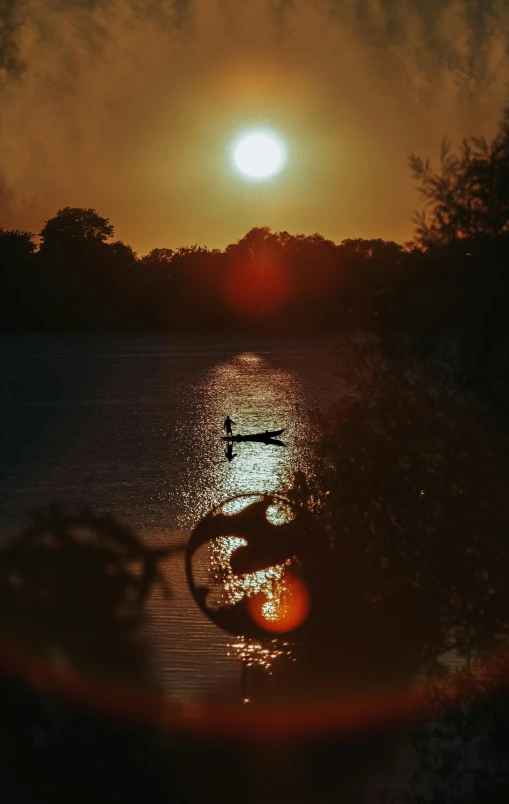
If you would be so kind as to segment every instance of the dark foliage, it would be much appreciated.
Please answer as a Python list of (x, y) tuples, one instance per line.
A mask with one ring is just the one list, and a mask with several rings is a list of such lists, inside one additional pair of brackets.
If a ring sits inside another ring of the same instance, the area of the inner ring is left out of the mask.
[(322, 424), (325, 432), (316, 473), (316, 488), (309, 493), (341, 556), (346, 545), (363, 571), (364, 593), (372, 606), (391, 628), (400, 645), (411, 654), (416, 666), (439, 673), (441, 656), (452, 650), (464, 660), (486, 659), (506, 644), (509, 636), (507, 585), (509, 566), (507, 555), (509, 522), (505, 497), (508, 479), (506, 461), (468, 408), (454, 403), (446, 389), (437, 387), (430, 375), (409, 375), (397, 364), (381, 356), (375, 344), (361, 346), (346, 342), (341, 359), (350, 361), (359, 396), (343, 402)]

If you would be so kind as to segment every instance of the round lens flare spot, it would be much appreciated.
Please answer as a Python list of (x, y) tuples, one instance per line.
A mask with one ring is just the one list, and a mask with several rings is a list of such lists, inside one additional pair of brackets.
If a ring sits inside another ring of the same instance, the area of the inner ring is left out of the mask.
[(283, 143), (273, 134), (262, 132), (257, 132), (243, 137), (234, 148), (234, 162), (239, 171), (246, 176), (253, 179), (264, 179), (274, 175), (280, 171), (284, 165), (285, 159), (285, 149)]
[(309, 615), (311, 605), (310, 594), (304, 581), (294, 575), (287, 573), (284, 578), (282, 591), (279, 596), (269, 597), (262, 593), (255, 595), (248, 600), (248, 610), (251, 617), (258, 626), (271, 633), (280, 634), (296, 630), (304, 623)]
[(255, 258), (257, 259), (236, 261), (225, 274), (223, 278), (223, 293), (228, 304), (238, 314), (256, 318), (275, 313), (289, 301), (293, 294), (293, 287), (292, 278), (288, 269), (282, 262), (266, 257)]

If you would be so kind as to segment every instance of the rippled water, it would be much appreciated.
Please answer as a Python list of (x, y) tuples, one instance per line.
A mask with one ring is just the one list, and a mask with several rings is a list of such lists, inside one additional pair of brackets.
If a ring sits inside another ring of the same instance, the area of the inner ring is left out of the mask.
[[(348, 390), (348, 377), (343, 375), (334, 355), (334, 343), (325, 341), (255, 341), (223, 339), (188, 339), (160, 336), (111, 336), (103, 337), (5, 336), (1, 339), (0, 438), (0, 529), (3, 534), (13, 533), (25, 522), (30, 509), (59, 500), (71, 506), (84, 505), (114, 514), (154, 545), (185, 543), (193, 528), (207, 512), (226, 499), (239, 494), (283, 491), (290, 485), (294, 470), (308, 467), (313, 447), (309, 440), (309, 418), (311, 409), (326, 406)], [(240, 663), (227, 655), (230, 639), (200, 613), (187, 589), (182, 558), (165, 563), (165, 573), (174, 594), (169, 602), (156, 592), (150, 603), (154, 674), (170, 694), (188, 699), (211, 694), (229, 694), (239, 686)], [(221, 427), (227, 413), (234, 419), (236, 432), (257, 432), (285, 427), (283, 447), (236, 443), (232, 462), (226, 459)]]

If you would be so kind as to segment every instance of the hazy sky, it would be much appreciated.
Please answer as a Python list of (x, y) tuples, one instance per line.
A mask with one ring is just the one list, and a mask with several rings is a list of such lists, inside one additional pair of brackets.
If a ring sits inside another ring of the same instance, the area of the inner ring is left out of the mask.
[[(62, 206), (92, 206), (112, 220), (118, 237), (143, 253), (156, 246), (175, 247), (192, 242), (220, 248), (259, 224), (306, 234), (318, 231), (335, 240), (356, 236), (408, 239), (412, 232), (411, 213), (421, 205), (406, 165), (409, 152), (435, 157), (443, 134), (457, 140), (469, 134), (493, 135), (507, 96), (509, 25), (508, 0), (186, 0), (0, 0), (0, 225), (38, 230)], [(273, 127), (289, 144), (286, 170), (270, 182), (250, 184), (231, 168), (230, 146), (240, 130), (261, 123)]]

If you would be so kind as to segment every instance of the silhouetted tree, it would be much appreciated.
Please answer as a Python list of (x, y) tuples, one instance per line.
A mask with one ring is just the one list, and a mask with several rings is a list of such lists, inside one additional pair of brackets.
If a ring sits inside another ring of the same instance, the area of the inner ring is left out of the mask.
[(173, 256), (175, 252), (171, 249), (165, 248), (154, 248), (146, 255), (140, 259), (140, 264), (150, 270), (156, 272), (160, 271), (164, 275), (168, 275), (172, 261)]
[(1, 263), (3, 267), (7, 267), (10, 261), (22, 262), (27, 260), (31, 257), (35, 250), (34, 235), (30, 232), (18, 230), (7, 230), (0, 227), (0, 237)]
[(4, 330), (22, 330), (31, 328), (34, 324), (34, 314), (36, 306), (36, 299), (34, 293), (33, 278), (31, 269), (33, 265), (32, 260), (35, 249), (34, 235), (29, 232), (17, 230), (6, 230), (0, 227), (0, 328)]
[(410, 157), (410, 167), (426, 202), (426, 211), (413, 217), (417, 225), (414, 248), (403, 256), (398, 268), (375, 292), (373, 300), (376, 329), (391, 346), (405, 341), (412, 351), (435, 360), (437, 366), (447, 364), (460, 389), (468, 395), (470, 401), (488, 408), (493, 416), (509, 425), (508, 391), (509, 387), (509, 325), (506, 311), (509, 301), (509, 275), (507, 269), (509, 248), (509, 108), (504, 114), (498, 134), (490, 145), (484, 139), (473, 137), (464, 141), (458, 153), (452, 153), (450, 143), (443, 139), (439, 169), (414, 154)]
[(416, 239), (423, 245), (451, 242), (456, 239), (473, 239), (477, 237), (496, 237), (508, 231), (509, 224), (509, 108), (504, 113), (499, 132), (490, 145), (484, 138), (472, 137), (464, 139), (458, 154), (451, 153), (451, 143), (444, 138), (442, 142), (439, 170), (434, 170), (429, 159), (424, 161), (413, 153), (410, 158), (410, 166), (414, 176), (420, 184), (420, 191), (430, 212), (429, 218), (424, 214), (416, 214), (414, 219), (417, 224)]
[(146, 255), (139, 259), (137, 269), (137, 282), (138, 302), (144, 321), (150, 324), (153, 329), (168, 329), (173, 323), (172, 307), (175, 303), (175, 271), (172, 265), (172, 260), (175, 252), (168, 248), (154, 248)]
[(59, 210), (54, 217), (46, 221), (40, 235), (42, 243), (41, 249), (47, 246), (55, 246), (59, 247), (71, 243), (104, 243), (113, 236), (114, 230), (108, 219), (101, 216), (92, 208), (78, 208), (66, 207)]
[(136, 270), (137, 258), (131, 247), (119, 241), (107, 242), (115, 234), (113, 225), (93, 209), (87, 209), (66, 207), (46, 222), (40, 234), (41, 244), (37, 258), (46, 281), (45, 300), (49, 316), (65, 329), (130, 328), (139, 324), (135, 304), (137, 280)]

